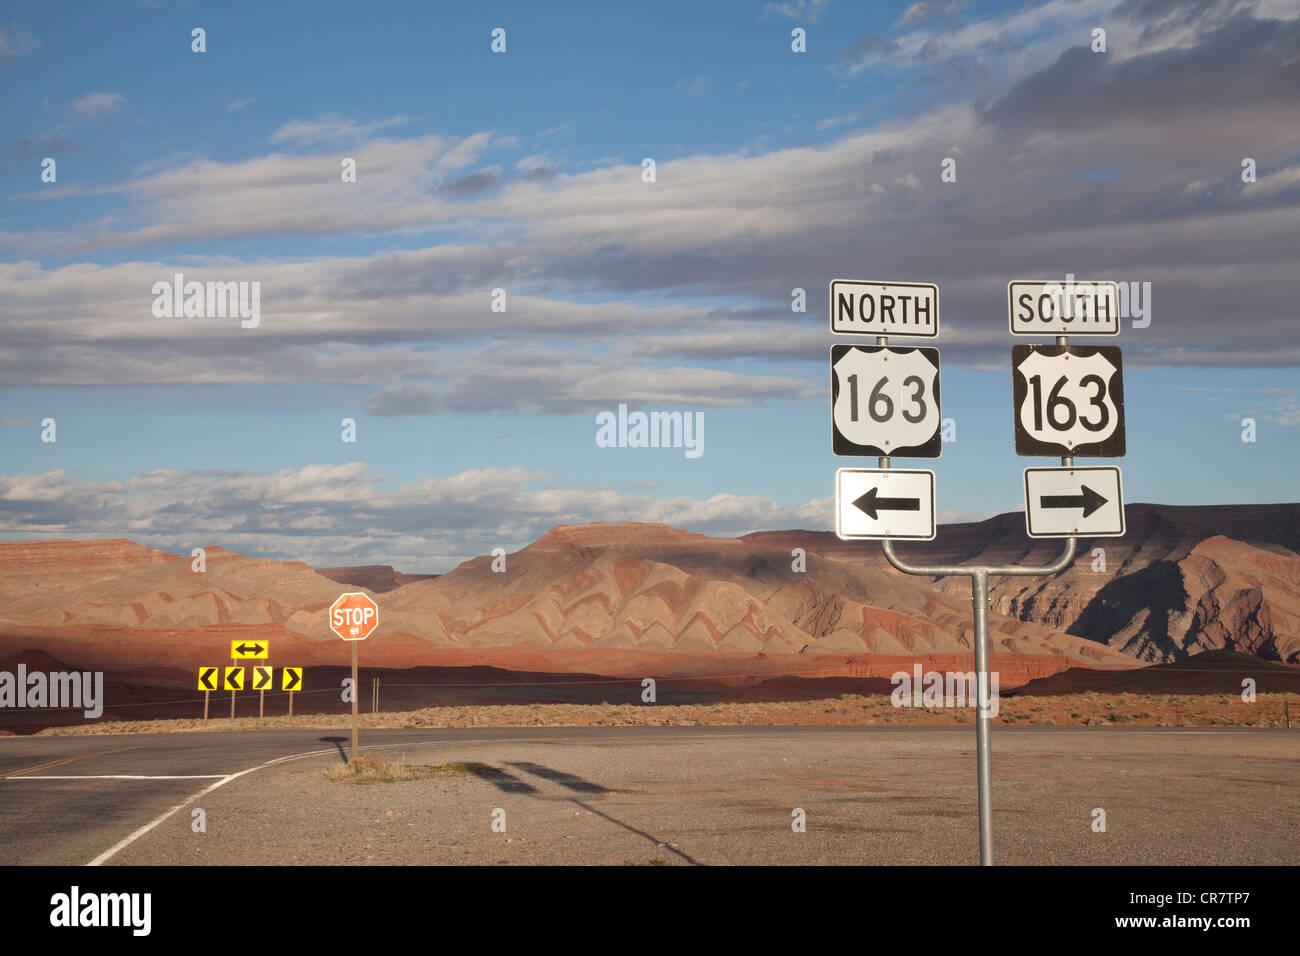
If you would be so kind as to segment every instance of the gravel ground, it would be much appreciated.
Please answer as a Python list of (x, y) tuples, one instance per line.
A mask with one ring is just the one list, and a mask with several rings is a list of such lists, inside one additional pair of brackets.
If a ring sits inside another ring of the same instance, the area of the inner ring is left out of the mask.
[[(324, 770), (341, 762), (338, 754), (281, 764), (235, 780), (194, 803), (206, 812), (207, 833), (193, 833), (188, 808), (115, 856), (113, 863), (213, 865), (266, 864), (971, 864), (978, 861), (973, 730), (882, 730), (846, 732), (721, 729), (688, 735), (669, 729), (628, 739), (616, 731), (593, 731), (581, 740), (548, 738), (548, 731), (520, 731), (518, 738), (390, 745), (369, 750), (412, 764), (473, 763), (482, 773), (365, 786), (327, 781)], [(1300, 864), (1300, 736), (1280, 731), (1158, 731), (1018, 728), (994, 734), (997, 862), (1004, 864)], [(806, 811), (807, 832), (792, 832), (793, 809)], [(1106, 833), (1092, 831), (1094, 807), (1106, 812)], [(495, 809), (505, 810), (505, 833), (491, 829)]]

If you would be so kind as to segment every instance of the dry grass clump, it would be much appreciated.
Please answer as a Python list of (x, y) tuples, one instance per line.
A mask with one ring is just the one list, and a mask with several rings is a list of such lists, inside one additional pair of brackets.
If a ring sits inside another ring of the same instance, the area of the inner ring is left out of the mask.
[(334, 767), (326, 771), (326, 777), (333, 782), (348, 782), (363, 785), (398, 782), (468, 775), (483, 775), (475, 765), (449, 762), (439, 765), (422, 765), (399, 763), (394, 764), (381, 754), (371, 752), (362, 754), (342, 767)]

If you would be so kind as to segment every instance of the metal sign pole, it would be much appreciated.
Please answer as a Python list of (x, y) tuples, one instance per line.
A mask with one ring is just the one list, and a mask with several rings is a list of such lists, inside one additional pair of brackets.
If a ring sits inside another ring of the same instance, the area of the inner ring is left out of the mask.
[(352, 733), (352, 761), (357, 760), (358, 738), (358, 698), (359, 694), (358, 679), (358, 640), (350, 641), (352, 648), (352, 716), (353, 720)]
[(1076, 553), (1076, 537), (1067, 537), (1064, 551), (1052, 564), (1041, 566), (965, 566), (961, 565), (915, 566), (902, 561), (894, 552), (892, 542), (887, 539), (881, 542), (884, 555), (895, 568), (909, 574), (932, 577), (949, 576), (968, 576), (972, 578), (972, 596), (975, 632), (975, 654), (977, 693), (977, 767), (979, 790), (980, 861), (983, 866), (993, 866), (991, 759), (991, 722), (989, 694), (988, 601), (988, 580), (990, 576), (1030, 576), (1055, 574), (1069, 566)]

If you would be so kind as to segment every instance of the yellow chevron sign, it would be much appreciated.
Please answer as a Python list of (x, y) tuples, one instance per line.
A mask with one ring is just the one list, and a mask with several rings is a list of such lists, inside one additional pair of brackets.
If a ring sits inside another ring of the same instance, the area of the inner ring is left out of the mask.
[(253, 673), (251, 690), (263, 690), (271, 686), (273, 682), (273, 667), (269, 666), (254, 666)]
[(224, 667), (224, 673), (223, 690), (238, 691), (244, 689), (244, 668), (238, 666)]
[(284, 667), (282, 670), (282, 690), (287, 691), (297, 691), (302, 689), (302, 667)]
[(200, 667), (198, 673), (198, 689), (208, 691), (218, 690), (218, 686), (220, 667)]

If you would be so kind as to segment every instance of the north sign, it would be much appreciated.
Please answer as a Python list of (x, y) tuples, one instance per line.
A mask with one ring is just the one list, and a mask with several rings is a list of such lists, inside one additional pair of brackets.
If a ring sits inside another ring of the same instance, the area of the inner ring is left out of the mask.
[(886, 336), (936, 337), (939, 330), (939, 294), (937, 286), (929, 283), (879, 282), (856, 280), (832, 280), (830, 284), (830, 330), (834, 333)]

